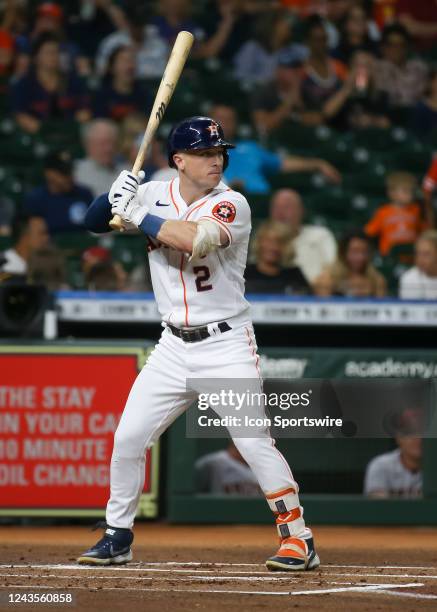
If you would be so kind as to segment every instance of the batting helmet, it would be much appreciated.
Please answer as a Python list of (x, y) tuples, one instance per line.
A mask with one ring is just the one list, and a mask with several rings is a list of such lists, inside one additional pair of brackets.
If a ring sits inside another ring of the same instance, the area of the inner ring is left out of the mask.
[(227, 149), (236, 147), (224, 140), (224, 134), (221, 125), (209, 117), (195, 116), (182, 121), (173, 128), (169, 134), (167, 146), (168, 150), (168, 162), (170, 167), (175, 168), (176, 166), (173, 160), (173, 155), (178, 151), (185, 151), (207, 149), (215, 147), (223, 147), (223, 154), (224, 160), (223, 169), (225, 170), (228, 164), (228, 156)]

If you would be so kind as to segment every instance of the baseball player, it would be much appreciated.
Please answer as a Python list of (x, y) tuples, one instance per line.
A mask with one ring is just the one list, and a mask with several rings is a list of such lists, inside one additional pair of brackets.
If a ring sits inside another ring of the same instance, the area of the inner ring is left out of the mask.
[[(228, 150), (234, 146), (225, 141), (221, 125), (207, 117), (191, 117), (175, 126), (168, 137), (169, 166), (177, 169), (178, 177), (168, 182), (154, 181), (139, 185), (144, 175), (122, 171), (108, 193), (98, 197), (89, 208), (85, 222), (87, 228), (94, 232), (107, 232), (112, 215), (119, 215), (127, 227), (136, 227), (147, 236), (153, 289), (164, 327), (161, 338), (134, 383), (115, 434), (110, 473), (110, 496), (106, 511), (106, 528), (103, 538), (78, 558), (79, 563), (101, 565), (126, 563), (132, 559), (133, 523), (144, 482), (146, 449), (152, 445), (175, 419), (195, 400), (198, 394), (187, 386), (187, 379), (254, 379), (260, 392), (261, 386), (256, 343), (250, 317), (249, 305), (244, 296), (244, 276), (252, 216), (247, 200), (239, 193), (226, 186), (221, 179), (228, 162)], [(280, 540), (279, 551), (265, 563), (270, 570), (308, 570), (317, 567), (320, 562), (314, 548), (312, 533), (305, 525), (296, 482), (285, 459), (276, 447), (268, 429), (260, 427), (252, 438), (232, 436), (236, 447), (253, 471), (275, 517)]]

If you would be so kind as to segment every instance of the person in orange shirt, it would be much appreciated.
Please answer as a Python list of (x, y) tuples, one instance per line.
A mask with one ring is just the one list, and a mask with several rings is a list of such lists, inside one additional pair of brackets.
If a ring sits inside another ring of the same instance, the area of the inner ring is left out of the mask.
[(379, 237), (379, 250), (382, 255), (388, 255), (393, 246), (404, 244), (413, 244), (422, 230), (428, 228), (432, 223), (430, 207), (425, 207), (425, 219), (423, 219), (420, 204), (414, 201), (414, 197), (417, 185), (415, 177), (407, 172), (392, 172), (387, 179), (387, 191), (390, 202), (379, 207), (370, 221), (365, 227), (365, 232), (369, 237)]

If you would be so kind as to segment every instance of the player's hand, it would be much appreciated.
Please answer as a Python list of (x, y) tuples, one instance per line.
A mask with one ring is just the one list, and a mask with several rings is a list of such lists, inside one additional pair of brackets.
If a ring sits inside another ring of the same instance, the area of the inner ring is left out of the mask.
[(136, 194), (141, 181), (144, 179), (145, 173), (141, 170), (136, 177), (132, 172), (123, 170), (112, 185), (108, 196), (109, 202), (113, 205), (121, 201), (121, 200)]
[(149, 208), (145, 205), (141, 205), (137, 194), (130, 194), (132, 195), (126, 196), (115, 203), (111, 207), (111, 212), (113, 216), (118, 215), (121, 217), (124, 222), (130, 223), (138, 227), (149, 212)]

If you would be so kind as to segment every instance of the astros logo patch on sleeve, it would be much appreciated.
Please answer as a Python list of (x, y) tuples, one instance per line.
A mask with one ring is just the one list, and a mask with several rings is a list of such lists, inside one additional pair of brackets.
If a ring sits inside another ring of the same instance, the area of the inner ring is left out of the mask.
[(233, 203), (226, 201), (224, 201), (219, 203), (213, 208), (212, 213), (214, 217), (221, 221), (228, 223), (232, 223), (234, 220), (236, 215), (236, 211), (235, 207)]

